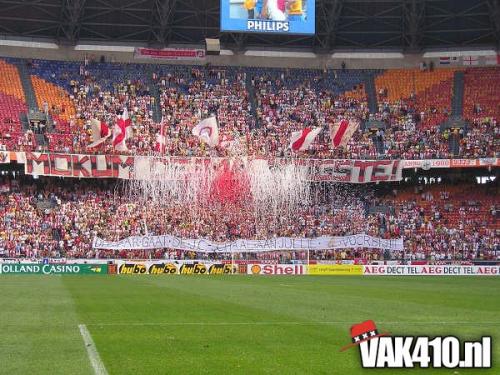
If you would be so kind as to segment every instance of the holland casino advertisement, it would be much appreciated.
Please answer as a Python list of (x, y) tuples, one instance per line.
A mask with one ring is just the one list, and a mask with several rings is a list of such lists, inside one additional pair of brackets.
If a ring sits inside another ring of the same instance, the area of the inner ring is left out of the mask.
[(315, 34), (315, 0), (221, 0), (221, 31), (232, 31), (266, 33), (303, 34)]

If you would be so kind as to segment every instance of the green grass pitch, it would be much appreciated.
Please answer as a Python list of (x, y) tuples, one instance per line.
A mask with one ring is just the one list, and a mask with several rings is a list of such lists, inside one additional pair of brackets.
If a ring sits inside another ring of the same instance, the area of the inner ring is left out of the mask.
[(493, 342), (493, 367), (489, 370), (450, 370), (416, 369), (403, 371), (410, 374), (500, 374), (500, 279), (493, 277), (351, 277), (305, 276), (301, 277), (213, 276), (0, 276), (0, 374), (93, 374), (92, 369), (78, 325), (85, 324), (91, 334), (101, 358), (109, 374), (389, 374), (399, 374), (403, 370), (361, 370), (358, 348), (339, 353), (340, 348), (350, 342), (349, 326), (373, 318), (379, 329), (399, 335), (455, 335), (463, 339), (477, 339), (483, 335), (491, 335)]

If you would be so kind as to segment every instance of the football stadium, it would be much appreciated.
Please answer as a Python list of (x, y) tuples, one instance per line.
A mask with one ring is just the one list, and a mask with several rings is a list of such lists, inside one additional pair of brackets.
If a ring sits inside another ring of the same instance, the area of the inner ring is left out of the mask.
[(500, 2), (491, 0), (0, 0), (0, 374), (404, 374), (500, 374)]

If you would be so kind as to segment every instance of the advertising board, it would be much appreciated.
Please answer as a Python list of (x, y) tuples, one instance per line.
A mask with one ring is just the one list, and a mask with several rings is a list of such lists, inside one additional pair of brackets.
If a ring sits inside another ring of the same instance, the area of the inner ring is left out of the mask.
[(363, 265), (348, 265), (326, 264), (313, 264), (308, 266), (308, 274), (311, 275), (363, 275)]
[(117, 261), (118, 269), (118, 274), (132, 274), (169, 275), (219, 275), (237, 273), (237, 267), (230, 264), (203, 262), (177, 262), (163, 262), (147, 261), (143, 262), (123, 261)]
[(53, 264), (23, 263), (4, 263), (0, 265), (0, 274), (42, 274), (46, 275), (53, 274), (107, 274), (108, 270), (108, 264)]
[(247, 273), (254, 275), (302, 275), (306, 274), (307, 266), (303, 265), (295, 264), (247, 264)]
[(496, 265), (484, 266), (445, 265), (367, 265), (363, 267), (363, 275), (368, 276), (500, 276), (500, 266)]

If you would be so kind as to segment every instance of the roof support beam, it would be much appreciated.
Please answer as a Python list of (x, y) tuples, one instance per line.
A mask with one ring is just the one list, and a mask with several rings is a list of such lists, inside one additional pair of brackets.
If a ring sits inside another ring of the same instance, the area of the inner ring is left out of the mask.
[(421, 48), (421, 44), (423, 31), (423, 24), (425, 12), (425, 0), (404, 0), (404, 6), (403, 13), (404, 17), (403, 30), (403, 38), (408, 50), (416, 53)]
[(497, 50), (500, 50), (500, 5), (498, 0), (487, 0), (488, 8), (493, 30), (496, 40), (496, 46)]
[(323, 0), (319, 5), (319, 16), (320, 18), (318, 23), (320, 24), (319, 28), (325, 28), (322, 30), (317, 31), (318, 38), (321, 48), (329, 51), (334, 48), (336, 40), (336, 32), (338, 28), (339, 22), (344, 0)]
[(245, 47), (245, 45), (247, 38), (247, 34), (243, 33), (229, 33), (229, 34), (230, 39), (234, 42), (237, 51), (243, 51)]
[(62, 0), (61, 15), (61, 22), (58, 30), (57, 37), (58, 41), (62, 39), (67, 41), (74, 46), (78, 40), (79, 34), (81, 27), (81, 21), (84, 13), (84, 9), (86, 0)]
[(171, 36), (171, 31), (172, 18), (175, 8), (176, 0), (153, 0), (152, 14), (151, 33), (151, 41), (154, 43), (159, 43), (163, 47), (167, 46), (170, 42)]

